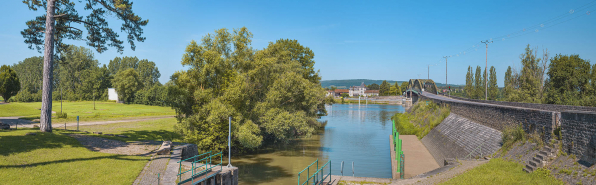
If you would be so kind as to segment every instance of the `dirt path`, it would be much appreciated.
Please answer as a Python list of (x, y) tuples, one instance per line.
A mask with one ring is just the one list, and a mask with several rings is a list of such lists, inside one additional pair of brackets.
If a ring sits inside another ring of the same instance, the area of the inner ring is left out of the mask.
[(90, 150), (105, 153), (125, 155), (137, 155), (148, 156), (160, 146), (162, 142), (152, 141), (145, 141), (125, 142), (103, 138), (84, 135), (78, 134), (70, 134), (70, 136), (75, 138), (83, 145)]
[(400, 135), (399, 138), (402, 139), (402, 149), (404, 152), (405, 159), (404, 166), (405, 171), (404, 178), (410, 178), (417, 175), (433, 170), (440, 167), (426, 148), (418, 139), (416, 135)]
[[(155, 117), (143, 117), (128, 119), (117, 120), (99, 121), (80, 122), (78, 126), (98, 125), (118, 123), (128, 122), (132, 122), (145, 121), (162, 119), (167, 118), (173, 118), (176, 116), (159, 116)], [(18, 127), (33, 128), (33, 125), (39, 125), (39, 123), (30, 121), (28, 120), (19, 119), (19, 117), (0, 117), (0, 122), (9, 124), (12, 128), (13, 127), (18, 123)], [(64, 128), (64, 123), (57, 123), (53, 122), (52, 125), (53, 128)], [(66, 126), (75, 126), (77, 125), (76, 121), (75, 123), (66, 123)]]

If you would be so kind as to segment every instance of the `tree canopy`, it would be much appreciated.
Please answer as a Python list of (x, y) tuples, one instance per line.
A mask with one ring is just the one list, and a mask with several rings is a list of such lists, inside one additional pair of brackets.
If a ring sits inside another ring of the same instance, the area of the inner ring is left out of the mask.
[(579, 55), (556, 55), (551, 61), (547, 75), (549, 80), (548, 83), (549, 90), (547, 93), (545, 103), (569, 105), (590, 105), (592, 102), (588, 100), (593, 95), (590, 85), (591, 76), (592, 76), (590, 69), (591, 67), (589, 62), (579, 57)]
[(0, 68), (0, 95), (4, 98), (4, 102), (8, 102), (11, 97), (15, 95), (20, 91), (21, 87), (19, 79), (15, 71), (10, 68), (10, 66), (4, 65), (3, 64)]
[(195, 143), (202, 149), (225, 150), (227, 142), (227, 135), (228, 117), (232, 117), (232, 141), (240, 144), (241, 148), (249, 149), (258, 147), (265, 142), (285, 142), (302, 135), (310, 135), (320, 124), (317, 120), (318, 116), (325, 115), (324, 102), (325, 90), (321, 87), (318, 72), (314, 71), (314, 53), (307, 47), (302, 46), (296, 40), (282, 39), (272, 42), (265, 48), (261, 50), (257, 50), (250, 47), (253, 35), (245, 28), (235, 29), (231, 33), (226, 29), (220, 29), (211, 34), (204, 36), (200, 43), (193, 41), (187, 46), (181, 62), (189, 70), (176, 72), (171, 78), (173, 85), (168, 90), (173, 101), (172, 105), (180, 119), (177, 128), (187, 142)]
[(380, 86), (378, 84), (374, 83), (369, 85), (368, 84), (367, 89), (372, 90), (379, 90)]
[(134, 69), (130, 68), (128, 69), (119, 71), (115, 76), (112, 83), (118, 94), (120, 100), (122, 100), (126, 103), (132, 103), (134, 99), (134, 96), (135, 92), (143, 88), (143, 84), (138, 74)]

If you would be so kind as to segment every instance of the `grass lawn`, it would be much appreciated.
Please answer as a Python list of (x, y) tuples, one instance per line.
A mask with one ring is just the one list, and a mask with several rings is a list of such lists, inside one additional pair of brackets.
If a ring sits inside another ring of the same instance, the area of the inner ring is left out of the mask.
[[(93, 152), (80, 145), (77, 140), (64, 134), (63, 132), (57, 130), (52, 133), (44, 133), (40, 132), (36, 129), (24, 129), (26, 130), (6, 131), (0, 131), (0, 177), (2, 184), (113, 184), (132, 184), (150, 158), (148, 157), (134, 156), (128, 156)], [(36, 132), (37, 135), (26, 136), (26, 132)]]
[(500, 158), (495, 158), (487, 163), (472, 169), (462, 174), (457, 176), (442, 184), (452, 184), (456, 185), (467, 184), (473, 185), (480, 184), (548, 184), (564, 184), (563, 182), (557, 179), (550, 174), (550, 171), (542, 169), (537, 170), (531, 173), (527, 173), (523, 171), (523, 165), (518, 163), (504, 160)]
[[(167, 115), (175, 115), (175, 111), (169, 107), (153, 106), (134, 104), (123, 104), (112, 102), (96, 102), (96, 110), (93, 110), (93, 101), (83, 101), (79, 102), (63, 102), (62, 110), (69, 116), (65, 119), (61, 118), (60, 119), (53, 117), (53, 122), (76, 122), (76, 116), (80, 116), (80, 121), (103, 120), (110, 120), (128, 117), (164, 116)], [(13, 102), (15, 103), (3, 104), (0, 105), (0, 117), (19, 116), (25, 116), (25, 119), (38, 119), (40, 115), (41, 102), (24, 103), (20, 102)], [(60, 101), (54, 101), (52, 110), (56, 112), (60, 112)]]
[[(181, 142), (181, 136), (174, 132), (174, 126), (177, 123), (176, 118), (166, 118), (164, 119), (135, 122), (117, 123), (100, 125), (80, 126), (78, 130), (85, 131), (90, 131), (89, 135), (123, 141), (130, 141), (153, 140), (157, 141), (168, 140), (172, 140), (175, 142)], [(92, 134), (92, 132), (101, 132), (104, 134), (115, 134), (126, 135), (130, 138), (125, 138), (101, 135)], [(76, 126), (67, 126), (67, 130), (76, 130)]]

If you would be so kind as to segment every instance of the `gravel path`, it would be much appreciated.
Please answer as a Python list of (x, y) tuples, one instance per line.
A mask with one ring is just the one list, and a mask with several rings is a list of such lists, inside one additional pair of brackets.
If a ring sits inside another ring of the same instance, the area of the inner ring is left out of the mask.
[(151, 141), (121, 142), (123, 141), (112, 140), (103, 138), (84, 135), (78, 134), (70, 134), (70, 136), (75, 138), (83, 145), (92, 151), (96, 151), (104, 153), (118, 154), (125, 155), (141, 155), (146, 156), (151, 155), (153, 151), (159, 148), (161, 142)]

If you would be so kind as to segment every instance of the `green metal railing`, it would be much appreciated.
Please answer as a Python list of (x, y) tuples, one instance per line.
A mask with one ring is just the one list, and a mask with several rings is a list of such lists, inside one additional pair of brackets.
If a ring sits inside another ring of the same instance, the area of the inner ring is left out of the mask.
[[(178, 185), (191, 181), (192, 184), (195, 184), (194, 179), (199, 176), (206, 174), (212, 171), (212, 169), (219, 166), (222, 171), (223, 157), (222, 151), (214, 154), (210, 154), (213, 152), (211, 151), (205, 153), (197, 155), (193, 157), (179, 161), (179, 172), (177, 175), (180, 180), (178, 184)], [(192, 166), (191, 169), (182, 172), (182, 163), (183, 161), (187, 161), (191, 162)], [(182, 179), (182, 175), (189, 172), (192, 172), (191, 177), (187, 179), (183, 180)], [(212, 159), (217, 157), (221, 158), (220, 159), (220, 163), (216, 164), (212, 164)], [(198, 158), (202, 156), (207, 156), (203, 158)], [(199, 164), (199, 166), (196, 165)]]
[[(298, 173), (298, 185), (301, 185), (310, 184), (311, 179), (313, 185), (322, 184), (328, 178), (330, 178), (331, 172), (331, 160), (330, 160), (322, 166), (319, 169), (319, 161), (317, 158), (317, 160)], [(307, 180), (301, 183), (300, 177), (301, 175), (304, 171), (307, 171)], [(314, 165), (315, 163), (316, 165), (316, 170), (311, 176), (310, 173), (310, 167)], [(324, 172), (326, 167), (327, 167), (328, 174)]]
[(392, 129), (393, 143), (395, 154), (395, 161), (396, 159), (398, 163), (397, 166), (397, 172), (403, 173), (403, 160), (402, 156), (405, 154), (403, 154), (402, 145), (402, 141), (403, 140), (399, 139), (399, 133), (396, 128), (395, 121), (396, 120), (392, 120)]

